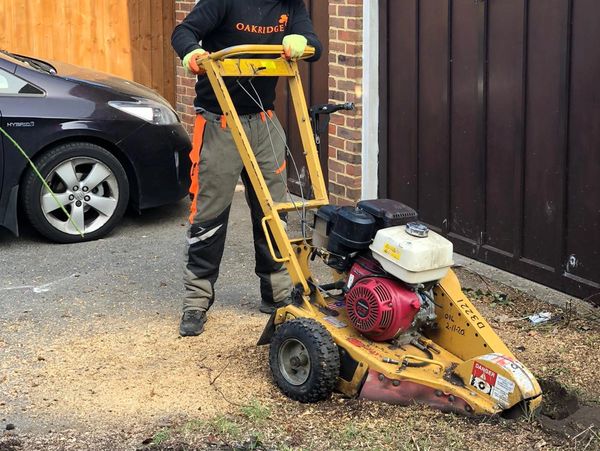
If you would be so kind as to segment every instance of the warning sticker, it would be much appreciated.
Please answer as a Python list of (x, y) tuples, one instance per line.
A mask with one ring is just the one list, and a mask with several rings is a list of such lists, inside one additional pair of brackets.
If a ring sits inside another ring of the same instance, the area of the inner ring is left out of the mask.
[(501, 405), (505, 406), (509, 406), (509, 396), (513, 393), (515, 386), (513, 382), (501, 375), (497, 375), (496, 383), (492, 390), (491, 394), (492, 398), (498, 401)]
[(332, 310), (336, 310), (343, 309), (345, 306), (345, 302), (342, 300), (337, 300), (337, 301), (327, 304), (327, 307)]
[(471, 380), (471, 385), (480, 391), (488, 395), (498, 402), (501, 406), (506, 407), (510, 406), (509, 397), (514, 391), (515, 387), (515, 383), (509, 379), (483, 365), (478, 362), (474, 362)]
[(493, 389), (496, 383), (497, 377), (498, 377), (497, 373), (486, 367), (482, 365), (477, 362), (474, 362), (470, 384), (483, 393), (491, 395)]
[(397, 260), (400, 260), (400, 251), (394, 246), (388, 243), (387, 242), (384, 246), (384, 253), (385, 253), (389, 255), (393, 258)]
[(354, 282), (355, 278), (354, 274), (350, 274), (347, 284), (348, 288), (351, 288)]
[(347, 327), (347, 324), (344, 322), (332, 316), (325, 316), (327, 317), (323, 317), (323, 319), (331, 324), (337, 328), (343, 328)]
[(517, 361), (505, 356), (498, 354), (490, 354), (480, 358), (497, 364), (509, 372), (521, 390), (526, 393), (532, 392), (535, 390), (532, 382), (524, 367)]

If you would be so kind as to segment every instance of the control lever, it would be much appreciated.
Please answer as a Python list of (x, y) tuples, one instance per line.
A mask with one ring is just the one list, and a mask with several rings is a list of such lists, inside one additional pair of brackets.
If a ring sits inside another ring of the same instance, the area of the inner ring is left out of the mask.
[[(313, 131), (318, 151), (320, 155), (321, 135), (327, 132), (331, 114), (341, 110), (350, 111), (355, 109), (354, 103), (349, 102), (342, 104), (319, 104), (312, 106), (309, 110), (311, 121), (313, 125)], [(321, 116), (325, 116), (322, 119)]]

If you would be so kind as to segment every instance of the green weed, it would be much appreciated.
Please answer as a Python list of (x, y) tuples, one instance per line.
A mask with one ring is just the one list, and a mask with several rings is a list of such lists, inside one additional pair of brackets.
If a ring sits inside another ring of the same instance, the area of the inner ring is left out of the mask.
[(156, 445), (160, 445), (169, 440), (171, 436), (170, 430), (164, 429), (155, 434), (152, 439), (152, 444)]
[(257, 400), (253, 400), (249, 405), (241, 407), (241, 411), (244, 416), (250, 421), (254, 423), (263, 423), (270, 417), (271, 413), (271, 409), (267, 406), (262, 404)]
[(212, 425), (216, 433), (217, 433), (231, 439), (236, 439), (240, 437), (241, 433), (240, 428), (236, 422), (225, 416), (218, 416), (213, 420)]

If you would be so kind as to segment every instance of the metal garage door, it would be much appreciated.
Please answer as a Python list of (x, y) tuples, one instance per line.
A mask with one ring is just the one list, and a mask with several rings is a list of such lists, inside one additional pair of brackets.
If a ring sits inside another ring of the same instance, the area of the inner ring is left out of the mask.
[(600, 291), (600, 48), (600, 3), (596, 0), (381, 0), (382, 33), (382, 154), (380, 178), (382, 194), (408, 203), (419, 209), (422, 219), (451, 238), (458, 252), (581, 297)]

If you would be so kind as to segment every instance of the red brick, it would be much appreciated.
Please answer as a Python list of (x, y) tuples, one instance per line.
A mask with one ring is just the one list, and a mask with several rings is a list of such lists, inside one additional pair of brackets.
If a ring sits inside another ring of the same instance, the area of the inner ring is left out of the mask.
[(346, 100), (346, 94), (342, 92), (338, 91), (330, 91), (330, 98), (335, 101), (345, 102)]
[(337, 182), (337, 174), (336, 172), (329, 169), (328, 174), (328, 180), (333, 182)]
[(346, 191), (346, 197), (350, 199), (352, 201), (359, 201), (361, 196), (362, 192), (361, 188), (347, 188)]
[(343, 18), (339, 17), (335, 17), (331, 16), (329, 20), (329, 26), (335, 28), (344, 28), (346, 25), (346, 20)]
[(341, 66), (335, 65), (330, 65), (329, 70), (330, 76), (335, 77), (341, 78), (345, 78), (347, 69)]
[(353, 164), (361, 164), (361, 155), (353, 154), (340, 150), (337, 151), (337, 156), (338, 160), (344, 161)]
[(346, 69), (346, 74), (348, 79), (355, 80), (359, 81), (358, 80), (362, 79), (363, 75), (363, 71), (362, 68), (359, 68), (349, 67), (347, 68)]
[(360, 165), (350, 164), (346, 164), (345, 167), (345, 173), (351, 176), (361, 176), (362, 174), (362, 168)]
[(348, 18), (346, 24), (347, 22), (347, 28), (353, 30), (362, 30), (363, 28), (363, 21), (361, 17), (360, 19), (354, 18)]
[(334, 125), (339, 125), (343, 126), (346, 125), (346, 121), (345, 117), (341, 114), (337, 113), (338, 114), (332, 114), (330, 119), (331, 123), (336, 124)]
[(359, 43), (362, 37), (360, 31), (348, 30), (341, 30), (336, 32), (337, 33), (336, 35), (338, 39), (347, 43)]
[(345, 150), (351, 153), (360, 154), (362, 151), (362, 143), (360, 142), (347, 141), (345, 143)]
[(345, 121), (345, 125), (350, 128), (361, 128), (362, 124), (362, 117), (354, 116), (352, 117), (347, 117)]
[(354, 6), (339, 6), (338, 9), (338, 15), (340, 16), (351, 17), (361, 17), (362, 15), (362, 9), (361, 7), (352, 5)]
[(357, 85), (355, 81), (343, 80), (339, 80), (337, 84), (337, 88), (340, 90), (348, 92), (354, 92)]
[(347, 43), (346, 46), (346, 51), (345, 49), (346, 54), (355, 56), (363, 54), (362, 53), (362, 49), (363, 51), (362, 44), (360, 43)]
[(337, 61), (338, 63), (343, 65), (356, 67), (358, 66), (362, 66), (362, 59), (361, 57), (342, 55), (338, 55), (337, 57)]
[(335, 195), (338, 195), (345, 196), (346, 192), (346, 188), (343, 186), (333, 182), (329, 183), (330, 188), (330, 192)]
[(361, 186), (361, 178), (359, 177), (351, 177), (347, 175), (343, 174), (338, 174), (337, 177), (337, 183), (342, 184), (348, 188), (360, 188)]
[(342, 139), (332, 134), (329, 138), (329, 145), (335, 148), (340, 148), (338, 149), (344, 150), (346, 146), (345, 145), (345, 141)]
[(362, 137), (360, 130), (339, 127), (337, 134), (337, 136), (346, 139), (359, 141)]
[(332, 171), (339, 173), (345, 173), (346, 171), (346, 165), (343, 163), (333, 159), (330, 159), (328, 163), (329, 170)]
[(338, 41), (331, 41), (329, 47), (330, 52), (335, 52), (339, 53), (344, 52), (346, 51), (346, 47), (345, 43)]

